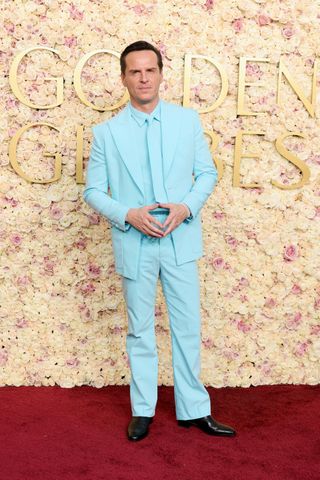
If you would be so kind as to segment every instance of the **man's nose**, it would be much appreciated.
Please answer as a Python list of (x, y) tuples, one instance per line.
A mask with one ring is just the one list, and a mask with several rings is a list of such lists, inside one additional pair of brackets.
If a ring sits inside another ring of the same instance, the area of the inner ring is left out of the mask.
[(140, 81), (144, 83), (148, 81), (148, 78), (146, 73), (144, 72), (141, 73)]

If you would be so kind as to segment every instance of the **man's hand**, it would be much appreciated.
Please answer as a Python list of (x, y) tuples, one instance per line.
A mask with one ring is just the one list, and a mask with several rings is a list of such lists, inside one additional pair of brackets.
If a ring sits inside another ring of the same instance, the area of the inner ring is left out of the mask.
[(126, 221), (145, 234), (157, 237), (164, 237), (164, 232), (156, 227), (152, 225), (152, 223), (157, 225), (163, 228), (163, 226), (155, 217), (148, 212), (158, 207), (160, 205), (157, 203), (155, 204), (149, 205), (138, 208), (130, 208), (124, 221)]
[(159, 203), (159, 207), (169, 208), (170, 212), (165, 221), (163, 227), (167, 229), (162, 236), (164, 237), (177, 227), (190, 215), (190, 211), (186, 204), (180, 203)]

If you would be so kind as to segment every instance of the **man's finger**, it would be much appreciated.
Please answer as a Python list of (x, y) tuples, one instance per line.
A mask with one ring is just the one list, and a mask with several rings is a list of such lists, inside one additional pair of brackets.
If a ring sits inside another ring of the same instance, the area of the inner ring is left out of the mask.
[(169, 208), (174, 204), (172, 203), (159, 203), (158, 205), (161, 207)]
[(172, 230), (174, 230), (175, 227), (173, 223), (164, 231), (164, 233), (163, 237), (167, 236)]
[(165, 221), (163, 225), (163, 227), (165, 227), (171, 223), (174, 218), (174, 215), (173, 214), (169, 214)]
[(152, 210), (158, 207), (159, 205), (160, 204), (156, 203), (148, 206), (147, 207), (148, 212), (150, 210)]
[(162, 237), (163, 235), (163, 231), (161, 230), (159, 230), (155, 227), (149, 226), (151, 227), (146, 227), (147, 234), (149, 235), (156, 234), (156, 236)]
[[(146, 225), (145, 224), (145, 228), (150, 232), (154, 232), (162, 234), (163, 233), (162, 229), (158, 229), (155, 225), (154, 227), (151, 223)], [(162, 228), (162, 224), (158, 225)]]

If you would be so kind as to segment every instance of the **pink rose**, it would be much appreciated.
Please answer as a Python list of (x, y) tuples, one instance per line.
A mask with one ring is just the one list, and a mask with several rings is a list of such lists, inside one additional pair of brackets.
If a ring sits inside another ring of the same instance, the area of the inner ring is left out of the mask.
[(220, 270), (224, 268), (224, 262), (223, 258), (219, 257), (216, 257), (210, 261), (210, 263), (214, 268), (216, 270)]
[(100, 218), (98, 214), (94, 212), (88, 215), (88, 219), (90, 224), (96, 225), (100, 223)]
[(259, 79), (262, 77), (263, 73), (260, 67), (260, 66), (255, 63), (247, 63), (246, 66), (246, 74), (250, 76), (252, 76)]
[(15, 324), (17, 328), (24, 328), (28, 326), (28, 321), (24, 318), (17, 320), (16, 324)]
[(86, 239), (82, 239), (84, 238), (80, 239), (74, 243), (74, 246), (80, 250), (85, 250), (86, 246)]
[(302, 320), (302, 316), (301, 312), (298, 312), (293, 315), (288, 316), (288, 318), (286, 322), (286, 327), (290, 330), (296, 330), (297, 328), (300, 324)]
[(17, 277), (17, 285), (21, 286), (25, 286), (25, 285), (29, 284), (30, 280), (30, 279), (27, 275), (24, 275)]
[(270, 297), (268, 298), (266, 298), (265, 303), (265, 307), (269, 308), (273, 308), (276, 304), (276, 300), (275, 302), (274, 298)]
[(66, 365), (72, 367), (72, 368), (77, 367), (80, 363), (79, 359), (75, 357), (67, 360), (66, 361)]
[(54, 205), (52, 205), (50, 209), (50, 215), (53, 219), (58, 220), (63, 217), (63, 211), (58, 206)]
[(295, 32), (291, 25), (286, 25), (282, 30), (282, 34), (285, 38), (290, 39), (295, 33)]
[(138, 15), (147, 15), (151, 13), (154, 7), (152, 4), (151, 4), (147, 6), (143, 4), (137, 4), (134, 6), (128, 8), (132, 8), (134, 12)]
[(271, 20), (269, 16), (268, 18), (268, 16), (264, 14), (260, 14), (258, 17), (258, 22), (259, 26), (263, 26), (267, 25), (271, 23)]
[(85, 296), (89, 295), (89, 294), (94, 292), (95, 291), (95, 287), (93, 283), (90, 282), (86, 284), (81, 286), (80, 288), (80, 292)]
[(303, 356), (306, 352), (309, 346), (309, 343), (311, 342), (306, 341), (304, 342), (298, 342), (295, 349), (294, 354), (297, 356)]
[(10, 241), (15, 245), (17, 246), (21, 244), (22, 240), (21, 236), (19, 234), (15, 234), (10, 237)]
[(15, 25), (11, 22), (9, 21), (4, 24), (4, 27), (7, 33), (10, 34), (14, 33), (15, 29)]
[(212, 339), (211, 338), (207, 338), (203, 340), (202, 339), (202, 344), (203, 344), (205, 348), (209, 349), (213, 347), (214, 345), (214, 343)]
[(109, 331), (113, 334), (121, 334), (123, 331), (123, 327), (119, 326), (120, 325), (116, 325), (113, 327), (109, 328)]
[(239, 243), (238, 240), (230, 235), (226, 237), (226, 243), (232, 247), (233, 249), (237, 249), (235, 248), (237, 247)]
[(82, 20), (84, 15), (84, 13), (82, 11), (78, 10), (76, 6), (72, 3), (71, 4), (69, 9), (70, 15), (70, 17), (75, 20)]
[(257, 232), (245, 230), (245, 233), (248, 239), (256, 239), (257, 234), (255, 233)]
[(6, 108), (9, 109), (16, 107), (18, 105), (18, 101), (12, 98), (11, 98), (6, 101)]
[(291, 292), (294, 294), (298, 294), (302, 293), (302, 289), (301, 288), (298, 284), (294, 284), (291, 289)]
[(296, 246), (291, 244), (292, 245), (286, 246), (283, 254), (283, 258), (287, 261), (293, 261), (297, 259), (298, 257), (298, 251)]
[(87, 267), (86, 269), (90, 276), (94, 278), (95, 278), (99, 277), (101, 270), (100, 266), (96, 265), (92, 263), (90, 263)]
[(76, 46), (77, 44), (77, 38), (73, 35), (69, 37), (65, 37), (64, 41), (64, 45), (70, 48)]
[(243, 28), (243, 18), (239, 18), (235, 20), (232, 24), (236, 33), (240, 32)]
[(225, 216), (224, 212), (218, 211), (214, 212), (212, 215), (214, 216), (212, 217), (219, 220), (224, 218)]
[(241, 277), (239, 281), (239, 285), (242, 286), (249, 286), (249, 282), (247, 278), (243, 277)]
[(216, 0), (206, 0), (205, 4), (203, 5), (206, 10), (210, 10), (214, 7), (215, 1)]
[(238, 330), (239, 330), (245, 333), (251, 330), (251, 326), (243, 321), (243, 319), (241, 319), (237, 321), (237, 326)]

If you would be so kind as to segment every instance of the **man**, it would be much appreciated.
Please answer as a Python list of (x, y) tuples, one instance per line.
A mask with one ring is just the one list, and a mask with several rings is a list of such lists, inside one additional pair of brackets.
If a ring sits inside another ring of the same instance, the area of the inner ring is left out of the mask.
[[(155, 47), (144, 41), (138, 41), (125, 48), (120, 57), (121, 79), (130, 96), (129, 104), (114, 117), (93, 127), (93, 140), (88, 167), (84, 200), (111, 223), (111, 232), (116, 271), (121, 274), (123, 291), (128, 314), (128, 330), (126, 345), (131, 371), (130, 393), (132, 416), (127, 433), (129, 440), (140, 440), (147, 435), (154, 415), (157, 399), (158, 360), (154, 323), (154, 313), (157, 281), (159, 276), (166, 301), (170, 323), (176, 416), (180, 426), (188, 427), (195, 425), (210, 435), (235, 436), (235, 430), (214, 420), (210, 414), (210, 396), (200, 380), (200, 299), (197, 260), (203, 253), (200, 211), (215, 185), (217, 177), (198, 114), (195, 110), (168, 103), (159, 98), (159, 88), (163, 78), (163, 67), (161, 54)], [(107, 192), (110, 187), (111, 197)]]

